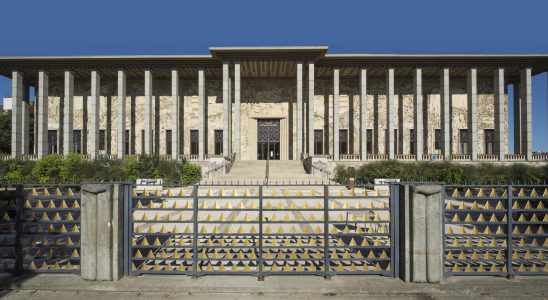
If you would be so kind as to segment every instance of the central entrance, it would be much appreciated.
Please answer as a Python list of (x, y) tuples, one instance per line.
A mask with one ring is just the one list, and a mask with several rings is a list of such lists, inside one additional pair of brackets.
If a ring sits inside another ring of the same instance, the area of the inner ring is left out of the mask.
[(257, 160), (264, 160), (268, 159), (273, 160), (280, 160), (280, 119), (258, 119), (257, 142)]

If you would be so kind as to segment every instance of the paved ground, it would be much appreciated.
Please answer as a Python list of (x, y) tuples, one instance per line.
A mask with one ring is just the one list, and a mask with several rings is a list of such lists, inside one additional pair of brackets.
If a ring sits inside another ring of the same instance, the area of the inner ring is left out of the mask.
[(79, 298), (94, 299), (133, 299), (137, 298), (156, 299), (176, 298), (193, 299), (362, 299), (476, 299), (548, 299), (548, 277), (539, 277), (517, 278), (510, 280), (504, 278), (484, 277), (453, 277), (440, 284), (416, 284), (404, 283), (397, 279), (374, 276), (336, 276), (326, 280), (322, 277), (312, 276), (276, 276), (266, 277), (264, 281), (259, 281), (253, 276), (208, 276), (195, 279), (188, 276), (149, 276), (127, 277), (117, 282), (85, 282), (75, 275), (42, 274), (25, 278), (16, 278), (0, 275), (0, 297), (7, 299), (26, 299), (30, 298), (59, 300)]

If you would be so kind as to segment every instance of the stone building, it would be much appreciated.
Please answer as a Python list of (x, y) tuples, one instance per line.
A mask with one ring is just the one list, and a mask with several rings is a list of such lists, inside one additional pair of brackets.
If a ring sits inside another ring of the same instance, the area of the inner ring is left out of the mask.
[[(304, 155), (326, 157), (332, 160), (421, 160), (444, 159), (477, 161), (534, 160), (545, 159), (532, 155), (532, 76), (548, 70), (548, 55), (423, 55), (327, 54), (328, 47), (213, 47), (208, 55), (21, 57), (0, 57), (0, 74), (12, 78), (13, 117), (12, 134), (12, 156), (38, 158), (50, 153), (79, 152), (92, 159), (99, 156), (123, 158), (128, 155), (156, 153), (167, 159), (188, 159), (202, 161), (213, 155), (235, 154), (241, 160), (273, 159), (298, 160)], [(514, 130), (514, 153), (508, 153), (508, 130)], [(34, 124), (30, 124), (29, 105), (35, 105)], [(35, 89), (36, 101), (29, 103), (29, 86)], [(509, 84), (514, 85), (514, 98), (509, 100), (507, 90)], [(508, 128), (508, 117), (515, 118), (514, 128)], [(514, 111), (508, 111), (508, 101), (514, 101)]]

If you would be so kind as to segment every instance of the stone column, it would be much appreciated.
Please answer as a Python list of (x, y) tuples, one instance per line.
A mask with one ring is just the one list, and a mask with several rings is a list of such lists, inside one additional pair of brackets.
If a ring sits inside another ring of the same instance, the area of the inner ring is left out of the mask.
[(361, 68), (360, 73), (360, 156), (361, 160), (367, 160), (367, 128), (366, 126), (368, 101), (367, 92), (367, 68)]
[(63, 154), (66, 155), (74, 151), (73, 138), (73, 113), (74, 91), (74, 75), (72, 71), (66, 70), (64, 76), (64, 91), (63, 132)]
[(90, 124), (89, 129), (89, 133), (88, 138), (90, 151), (89, 153), (92, 159), (96, 158), (99, 152), (99, 133), (100, 93), (100, 76), (97, 70), (93, 70), (91, 73), (91, 93), (88, 104), (89, 109), (88, 111), (89, 117), (88, 117)]
[(126, 135), (125, 133), (126, 127), (126, 122), (125, 118), (126, 114), (126, 70), (118, 70), (118, 105), (117, 112), (118, 116), (117, 121), (117, 153), (118, 159), (122, 159), (125, 154)]
[(339, 90), (339, 76), (340, 72), (339, 68), (334, 68), (333, 79), (333, 160), (338, 161), (340, 157), (339, 156), (339, 103), (340, 99)]
[(423, 111), (423, 102), (422, 79), (422, 68), (416, 68), (414, 74), (414, 89), (415, 93), (414, 98), (415, 98), (414, 109), (414, 120), (415, 124), (414, 132), (415, 136), (416, 158), (418, 160), (422, 160), (424, 150)]
[(495, 125), (495, 153), (499, 155), (499, 160), (504, 160), (506, 155), (505, 144), (505, 139), (504, 135), (505, 131), (505, 124), (506, 116), (504, 110), (504, 106), (506, 98), (505, 91), (504, 72), (504, 68), (496, 68), (494, 75), (494, 91)]
[(308, 66), (308, 127), (309, 125), (308, 132), (308, 152), (311, 156), (315, 155), (314, 150), (314, 93), (314, 63), (309, 63)]
[(238, 160), (241, 159), (241, 153), (240, 136), (241, 132), (240, 107), (240, 64), (241, 63), (237, 62), (234, 65), (234, 118), (235, 122), (234, 139), (234, 152), (236, 152), (236, 156)]
[(229, 65), (226, 61), (223, 64), (223, 123), (223, 145), (222, 154), (226, 156), (229, 154), (229, 106), (230, 108), (229, 101), (229, 95), (230, 91), (229, 82)]
[(303, 114), (302, 110), (303, 104), (302, 97), (303, 99), (303, 84), (302, 80), (303, 76), (303, 66), (302, 62), (298, 62), (297, 65), (297, 89), (296, 87), (297, 92), (296, 123), (296, 156), (299, 160), (303, 151), (303, 133), (304, 129), (303, 122)]
[(521, 117), (521, 154), (525, 155), (527, 160), (532, 160), (532, 91), (531, 72), (531, 68), (525, 68), (520, 71), (520, 79), (521, 87), (520, 85), (521, 111), (520, 113)]
[(232, 122), (233, 117), (232, 106), (232, 78), (229, 72), (228, 83), (228, 102), (229, 106), (228, 111), (228, 115), (229, 119), (228, 124), (228, 153), (225, 155), (229, 156), (233, 151), (233, 147), (232, 145), (233, 139), (233, 134), (232, 127), (233, 129)]
[(130, 193), (129, 186), (106, 184), (83, 184), (81, 192), (81, 277), (86, 280), (101, 280), (110, 281), (120, 279), (123, 275), (123, 253), (124, 231), (123, 227), (124, 215), (124, 194), (129, 197)]
[(477, 128), (477, 68), (470, 68), (467, 72), (467, 83), (468, 105), (468, 131), (470, 146), (470, 154), (472, 160), (477, 160), (478, 149)]
[(394, 132), (394, 119), (396, 115), (394, 112), (394, 102), (395, 98), (394, 89), (394, 68), (388, 68), (387, 72), (386, 85), (386, 100), (387, 106), (386, 113), (387, 117), (386, 128), (386, 147), (389, 160), (395, 158), (394, 140), (395, 139)]
[[(28, 93), (26, 93), (26, 99), (27, 100), (23, 99), (21, 109), (22, 107), (22, 136), (21, 134), (22, 144), (21, 153), (24, 154), (30, 154), (31, 150), (30, 149), (30, 138), (29, 140), (30, 132), (30, 101), (28, 95)], [(26, 88), (28, 92), (28, 85)]]
[(153, 114), (153, 109), (152, 102), (153, 104), (152, 93), (153, 85), (152, 72), (149, 70), (145, 70), (144, 83), (144, 98), (145, 103), (144, 112), (144, 121), (145, 141), (145, 145), (144, 154), (153, 154), (153, 147), (152, 140), (153, 138), (152, 133), (154, 121), (152, 116)]
[(205, 117), (207, 101), (206, 92), (204, 68), (200, 68), (198, 71), (198, 115), (199, 137), (199, 160), (204, 160), (205, 146), (207, 142), (207, 135), (205, 131), (206, 127), (205, 125), (206, 119)]
[(48, 154), (48, 108), (49, 86), (49, 78), (48, 74), (44, 71), (39, 71), (38, 96), (38, 127), (37, 132), (37, 154), (38, 158), (42, 158), (44, 156)]
[(448, 159), (451, 153), (451, 125), (450, 108), (451, 104), (450, 95), (450, 79), (449, 68), (442, 68), (440, 75), (440, 93), (441, 111), (442, 153), (445, 159)]
[(514, 154), (521, 154), (521, 112), (520, 89), (520, 83), (521, 82), (517, 81), (513, 83), (513, 103), (514, 137)]
[[(167, 154), (171, 154), (172, 160), (177, 160), (180, 150), (180, 135), (179, 131), (180, 123), (180, 98), (179, 77), (178, 70), (172, 68), (172, 100), (172, 142), (172, 152)], [(167, 152), (167, 146), (166, 149)]]
[(23, 122), (22, 118), (23, 94), (23, 74), (18, 71), (12, 71), (12, 116), (11, 121), (12, 125), (11, 130), (11, 155), (14, 159), (18, 155), (22, 154), (22, 127)]

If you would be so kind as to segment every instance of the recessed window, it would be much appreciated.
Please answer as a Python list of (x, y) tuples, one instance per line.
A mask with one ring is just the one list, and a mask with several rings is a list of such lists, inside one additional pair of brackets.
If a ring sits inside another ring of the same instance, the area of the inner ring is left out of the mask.
[(323, 130), (321, 129), (317, 130), (314, 130), (314, 154), (318, 155), (322, 155), (323, 153), (324, 143), (324, 139)]
[(348, 129), (340, 129), (339, 132), (339, 154), (342, 155), (347, 155), (348, 153)]
[(99, 150), (102, 151), (100, 150), (104, 151), (106, 147), (106, 131), (104, 130), (100, 130), (99, 133)]
[(437, 150), (441, 150), (441, 143), (442, 145), (441, 137), (442, 139), (441, 133), (441, 129), (435, 129), (435, 134), (434, 149)]
[(495, 134), (495, 130), (493, 129), (485, 129), (484, 132), (485, 149), (484, 153), (487, 154), (494, 154)]
[(172, 152), (172, 131), (170, 130), (166, 130), (165, 135), (166, 133), (165, 139), (166, 137), (166, 153), (170, 155)]
[(460, 150), (460, 154), (468, 154), (468, 130), (466, 129), (460, 129), (459, 132), (459, 138)]
[(81, 130), (73, 130), (73, 152), (77, 153), (81, 153), (82, 145), (81, 132), (82, 134)]
[(48, 130), (48, 153), (51, 154), (58, 153), (58, 134), (57, 130)]
[(190, 130), (190, 142), (191, 146), (190, 153), (192, 155), (198, 155), (199, 149), (199, 131), (197, 130)]
[(223, 151), (223, 130), (215, 130), (214, 133), (214, 145), (215, 155), (221, 155)]
[(410, 138), (410, 153), (411, 155), (415, 155), (416, 153), (416, 142), (415, 129), (411, 129), (409, 130)]

